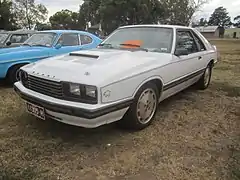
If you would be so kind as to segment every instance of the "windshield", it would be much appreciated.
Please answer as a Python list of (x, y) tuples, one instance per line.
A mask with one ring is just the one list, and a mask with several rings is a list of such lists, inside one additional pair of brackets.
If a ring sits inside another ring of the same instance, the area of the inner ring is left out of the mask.
[(134, 48), (151, 51), (154, 52), (159, 52), (170, 53), (172, 48), (173, 34), (173, 29), (169, 28), (153, 27), (136, 27), (132, 28), (127, 28), (119, 29), (112, 33), (105, 41), (101, 43), (99, 48), (124, 48), (128, 49), (130, 48)]
[(42, 46), (51, 47), (57, 35), (56, 33), (38, 33), (33, 35), (26, 41), (25, 41), (23, 45), (36, 46)]
[(4, 33), (0, 33), (0, 42), (2, 45), (8, 36), (8, 34)]

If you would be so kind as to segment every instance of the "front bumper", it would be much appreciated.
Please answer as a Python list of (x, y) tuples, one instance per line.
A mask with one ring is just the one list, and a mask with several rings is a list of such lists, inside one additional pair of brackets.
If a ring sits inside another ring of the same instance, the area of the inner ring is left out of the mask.
[(49, 96), (43, 95), (25, 88), (20, 82), (14, 83), (14, 89), (17, 94), (24, 100), (34, 104), (45, 108), (46, 115), (53, 119), (60, 121), (64, 123), (74, 125), (88, 128), (92, 128), (97, 127), (104, 124), (108, 124), (115, 121), (120, 120), (126, 112), (132, 102), (132, 100), (125, 101), (113, 104), (107, 105), (84, 105), (87, 107), (83, 107), (83, 104), (79, 103), (79, 104), (67, 101), (56, 99)]

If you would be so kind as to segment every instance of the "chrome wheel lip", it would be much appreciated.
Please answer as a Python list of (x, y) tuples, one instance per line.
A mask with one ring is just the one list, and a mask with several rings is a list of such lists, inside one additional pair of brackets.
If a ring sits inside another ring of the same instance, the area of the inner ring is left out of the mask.
[(204, 85), (205, 87), (208, 86), (210, 79), (210, 67), (207, 67), (204, 74)]
[(138, 121), (142, 124), (148, 124), (150, 122), (154, 115), (157, 107), (157, 97), (156, 93), (153, 89), (149, 88), (143, 91), (139, 97), (138, 101), (137, 102), (136, 114)]

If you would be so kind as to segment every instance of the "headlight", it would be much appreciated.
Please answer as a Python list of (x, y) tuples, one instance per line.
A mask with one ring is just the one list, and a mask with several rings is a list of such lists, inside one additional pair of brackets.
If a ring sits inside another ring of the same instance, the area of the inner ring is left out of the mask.
[(81, 102), (84, 102), (92, 104), (96, 104), (97, 102), (97, 88), (96, 86), (86, 85), (74, 83), (64, 82), (63, 85), (63, 90), (65, 98), (69, 100)]
[(85, 88), (86, 96), (89, 97), (96, 98), (97, 94), (97, 90), (95, 86), (90, 86), (86, 85)]
[(80, 86), (81, 85), (77, 84), (70, 83), (69, 86), (69, 92), (74, 95), (80, 96), (81, 95), (81, 91)]

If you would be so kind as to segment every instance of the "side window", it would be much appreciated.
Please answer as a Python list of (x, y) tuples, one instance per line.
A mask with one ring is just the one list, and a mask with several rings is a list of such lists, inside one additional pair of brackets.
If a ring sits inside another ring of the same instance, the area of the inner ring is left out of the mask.
[(28, 34), (14, 34), (10, 37), (9, 41), (12, 43), (21, 43), (25, 42), (28, 38)]
[(189, 54), (195, 53), (198, 52), (198, 48), (190, 31), (177, 31), (176, 48), (176, 49), (181, 48), (187, 49)]
[(200, 51), (205, 51), (206, 49), (205, 45), (204, 44), (200, 38), (193, 32), (193, 35), (196, 41), (196, 42), (200, 49)]
[(63, 46), (75, 46), (79, 45), (79, 41), (78, 34), (70, 33), (65, 33), (67, 34), (62, 34), (58, 41), (58, 44), (61, 44)]
[(93, 41), (91, 37), (87, 35), (80, 35), (81, 43), (83, 45), (92, 43), (92, 41)]

